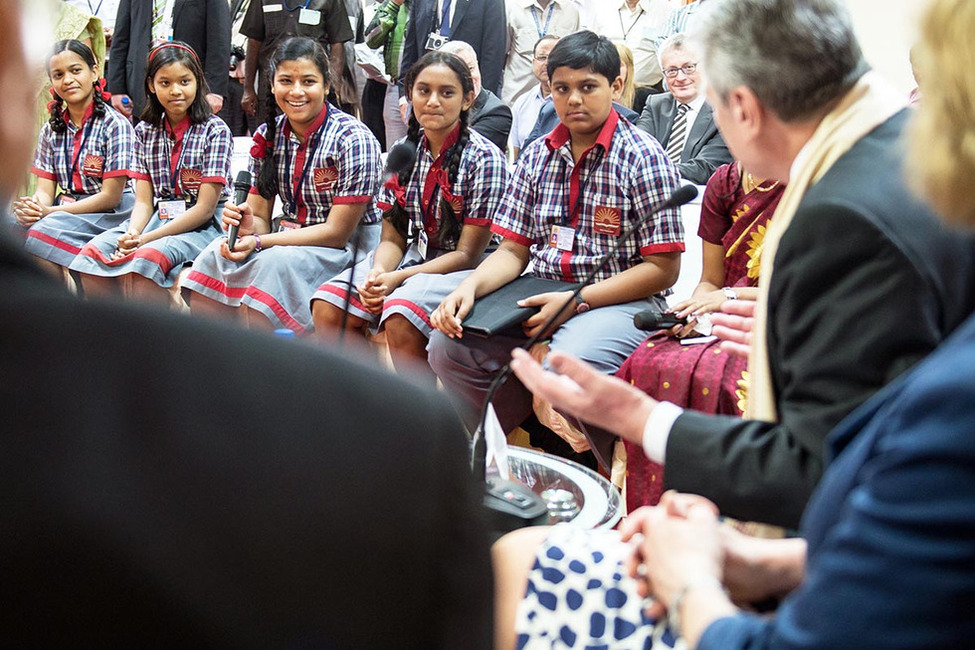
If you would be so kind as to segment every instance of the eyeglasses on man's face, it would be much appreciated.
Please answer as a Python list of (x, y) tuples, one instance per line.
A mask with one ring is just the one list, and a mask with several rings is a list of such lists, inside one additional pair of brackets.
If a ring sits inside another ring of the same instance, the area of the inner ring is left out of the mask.
[(689, 63), (679, 67), (673, 67), (667, 68), (662, 71), (665, 77), (670, 78), (674, 78), (681, 72), (688, 76), (692, 75), (697, 70), (697, 63)]

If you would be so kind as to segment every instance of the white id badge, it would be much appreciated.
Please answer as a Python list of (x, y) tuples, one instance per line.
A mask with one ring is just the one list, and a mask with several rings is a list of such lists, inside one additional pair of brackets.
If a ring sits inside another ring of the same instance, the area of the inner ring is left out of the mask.
[(299, 24), (312, 25), (319, 25), (321, 20), (321, 12), (317, 10), (310, 10), (302, 7), (299, 14)]
[(572, 251), (574, 243), (575, 233), (574, 229), (567, 226), (560, 226), (556, 225), (552, 227), (549, 245), (564, 251)]
[(428, 237), (426, 231), (421, 229), (418, 235), (417, 246), (421, 259), (425, 260), (427, 255), (428, 245)]
[(279, 12), (283, 10), (283, 6), (280, 4), (267, 4), (269, 5), (264, 5), (262, 9), (264, 13), (268, 13)]
[(186, 203), (181, 200), (176, 201), (160, 201), (158, 204), (158, 213), (161, 220), (173, 219), (185, 213), (186, 211)]

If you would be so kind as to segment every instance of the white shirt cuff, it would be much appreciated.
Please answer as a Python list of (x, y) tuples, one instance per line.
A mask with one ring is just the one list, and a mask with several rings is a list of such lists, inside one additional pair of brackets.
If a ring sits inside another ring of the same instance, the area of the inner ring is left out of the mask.
[(667, 442), (673, 425), (677, 418), (683, 413), (684, 409), (670, 402), (662, 401), (655, 406), (647, 420), (643, 433), (642, 444), (644, 452), (649, 459), (662, 465), (665, 464)]

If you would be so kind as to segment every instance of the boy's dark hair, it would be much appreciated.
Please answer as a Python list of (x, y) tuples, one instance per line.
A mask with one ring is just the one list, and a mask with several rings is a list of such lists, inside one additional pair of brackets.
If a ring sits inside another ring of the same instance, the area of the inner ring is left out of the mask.
[[(72, 39), (57, 41), (48, 60), (66, 51), (70, 51), (77, 54), (92, 71), (97, 66), (97, 60), (91, 49), (83, 42)], [(49, 105), (49, 111), (50, 115), (49, 124), (52, 131), (59, 134), (65, 133), (67, 129), (64, 114), (66, 109), (63, 99), (55, 93), (54, 99)], [(93, 115), (98, 118), (104, 117), (106, 110), (106, 105), (99, 87), (99, 80), (96, 78), (93, 90)], [(47, 69), (50, 75), (50, 68)]]
[(611, 85), (619, 76), (621, 62), (615, 45), (608, 39), (589, 31), (580, 31), (561, 38), (550, 52), (547, 64), (547, 72), (551, 80), (555, 70), (560, 67), (566, 67), (576, 70), (590, 69), (594, 72), (607, 78)]
[(273, 91), (275, 73), (282, 62), (306, 59), (313, 63), (321, 75), (326, 86), (331, 82), (329, 62), (328, 56), (319, 42), (305, 37), (291, 37), (281, 43), (274, 51), (268, 62), (268, 71), (271, 82), (268, 93), (265, 98), (266, 106), (266, 124), (265, 140), (267, 144), (267, 153), (255, 183), (259, 196), (272, 201), (278, 190), (276, 165), (274, 161), (274, 143), (277, 136), (277, 118), (279, 111)]
[(188, 44), (178, 41), (170, 41), (151, 50), (148, 55), (145, 84), (146, 104), (139, 119), (157, 127), (162, 127), (165, 116), (165, 110), (156, 95), (150, 91), (150, 83), (162, 67), (177, 63), (184, 65), (193, 75), (197, 83), (196, 95), (187, 112), (191, 124), (202, 124), (212, 115), (212, 110), (205, 96), (210, 92), (197, 54)]

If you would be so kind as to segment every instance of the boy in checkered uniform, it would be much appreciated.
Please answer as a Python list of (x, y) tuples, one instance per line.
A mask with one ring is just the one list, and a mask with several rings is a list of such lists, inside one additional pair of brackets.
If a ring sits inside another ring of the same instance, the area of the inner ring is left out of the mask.
[[(570, 282), (580, 282), (631, 224), (640, 220), (678, 188), (678, 174), (658, 142), (620, 118), (611, 105), (622, 84), (618, 52), (608, 39), (583, 31), (563, 38), (550, 53), (548, 71), (560, 124), (546, 137), (534, 142), (522, 153), (491, 229), (504, 239), (499, 248), (437, 308), (431, 319), (437, 330), (429, 342), (429, 361), (447, 391), (472, 409), (468, 414), (479, 412), (496, 371), (508, 361), (511, 349), (524, 343), (524, 338), (496, 335), (486, 339), (462, 338), (462, 321), (477, 299), (516, 279), (531, 261), (533, 275)], [(528, 298), (520, 304), (540, 307), (540, 311), (521, 324), (525, 335), (534, 335), (553, 313), (561, 311), (550, 334), (550, 347), (577, 355), (607, 374), (613, 373), (646, 336), (633, 325), (633, 314), (653, 306), (665, 308), (663, 295), (677, 278), (684, 235), (678, 209), (667, 209), (644, 223), (580, 296), (576, 303), (562, 309), (570, 291), (549, 292)], [(509, 380), (493, 400), (495, 409), (505, 432), (517, 426), (531, 413), (531, 396), (518, 382)]]

